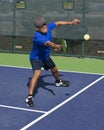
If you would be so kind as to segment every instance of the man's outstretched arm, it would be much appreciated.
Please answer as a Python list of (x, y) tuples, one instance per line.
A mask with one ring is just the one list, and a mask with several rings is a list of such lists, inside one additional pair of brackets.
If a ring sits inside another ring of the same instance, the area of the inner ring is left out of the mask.
[(80, 21), (79, 19), (75, 19), (71, 21), (57, 21), (54, 23), (58, 26), (65, 25), (75, 25), (81, 22)]

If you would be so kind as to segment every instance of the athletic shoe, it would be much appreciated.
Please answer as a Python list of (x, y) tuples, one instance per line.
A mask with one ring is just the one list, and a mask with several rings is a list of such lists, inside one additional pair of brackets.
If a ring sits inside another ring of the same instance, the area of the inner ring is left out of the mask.
[(32, 96), (28, 96), (25, 101), (27, 106), (32, 107), (34, 107), (33, 97)]
[(57, 87), (68, 87), (69, 86), (69, 82), (67, 81), (60, 80), (60, 81), (57, 82), (56, 80), (55, 85)]

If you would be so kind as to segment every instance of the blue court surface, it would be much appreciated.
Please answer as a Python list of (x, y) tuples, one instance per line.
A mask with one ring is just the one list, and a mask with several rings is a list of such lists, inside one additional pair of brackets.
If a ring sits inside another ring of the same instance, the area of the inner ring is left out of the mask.
[(96, 74), (81, 73), (71, 72), (67, 72), (59, 71), (59, 72), (61, 79), (67, 80), (71, 82), (69, 87), (55, 87), (54, 83), (54, 79), (50, 71), (46, 71), (42, 70), (42, 73), (37, 86), (37, 90), (34, 93), (35, 97), (34, 98), (35, 107), (34, 108), (30, 108), (25, 105), (25, 98), (27, 97), (28, 89), (27, 83), (29, 79), (32, 75), (32, 69), (22, 68), (10, 67), (0, 66), (0, 130), (104, 130), (104, 75)]

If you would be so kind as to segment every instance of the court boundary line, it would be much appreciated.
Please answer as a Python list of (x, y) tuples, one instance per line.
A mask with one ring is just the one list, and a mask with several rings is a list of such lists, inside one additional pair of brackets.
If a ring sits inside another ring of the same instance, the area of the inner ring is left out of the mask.
[[(98, 75), (104, 75), (104, 74), (99, 73), (95, 73), (85, 72), (74, 71), (62, 70), (58, 70), (61, 72), (67, 72), (78, 73), (85, 74)], [(0, 65), (0, 67), (8, 67), (12, 68), (25, 69), (32, 69), (29, 67), (23, 67), (17, 66), (5, 65)], [(43, 68), (43, 70), (44, 70), (44, 69)]]
[(46, 111), (42, 111), (38, 110), (29, 109), (17, 107), (4, 105), (0, 104), (0, 107), (5, 108), (17, 110), (27, 111), (31, 112), (44, 113), (42, 114), (46, 113)]
[(67, 99), (59, 104), (53, 108), (49, 110), (49, 111), (42, 115), (37, 118), (31, 122), (20, 129), (21, 130), (26, 130), (27, 129), (41, 120), (49, 115), (53, 112), (58, 109), (64, 105), (68, 102), (70, 101), (79, 95), (92, 86), (101, 80), (104, 79), (104, 75), (94, 81), (88, 85), (86, 86), (82, 89)]

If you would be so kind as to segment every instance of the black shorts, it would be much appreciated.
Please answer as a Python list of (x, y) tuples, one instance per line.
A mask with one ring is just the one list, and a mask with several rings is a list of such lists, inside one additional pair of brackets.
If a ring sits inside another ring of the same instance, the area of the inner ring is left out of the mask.
[(36, 59), (30, 60), (31, 65), (34, 73), (35, 70), (41, 70), (42, 66), (45, 70), (48, 70), (54, 68), (56, 66), (54, 62), (50, 57), (48, 60), (44, 61)]

